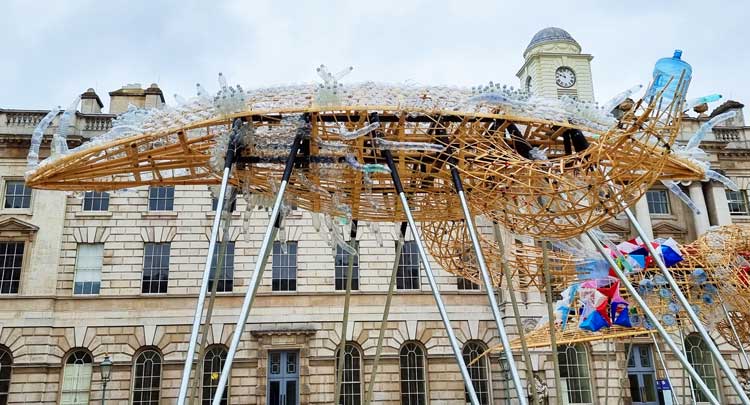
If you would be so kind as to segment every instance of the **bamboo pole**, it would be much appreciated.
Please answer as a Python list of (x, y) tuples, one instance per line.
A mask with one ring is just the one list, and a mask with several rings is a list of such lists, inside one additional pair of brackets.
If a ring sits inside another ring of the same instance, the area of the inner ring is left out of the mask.
[(563, 404), (563, 394), (562, 390), (556, 337), (554, 331), (555, 318), (553, 305), (552, 286), (551, 276), (549, 267), (548, 248), (546, 240), (542, 240), (543, 270), (545, 280), (546, 296), (548, 316), (551, 333), (550, 338), (552, 352), (552, 356), (554, 368), (555, 388), (558, 402)]
[[(343, 315), (337, 365), (336, 370), (337, 372), (334, 399), (335, 403), (339, 403), (343, 381), (345, 362), (346, 340), (351, 293), (351, 288), (353, 272), (354, 254), (348, 254), (348, 263), (346, 279), (346, 291), (343, 311)], [(356, 250), (356, 242), (357, 222), (353, 221), (351, 225), (352, 229), (349, 244), (351, 248)]]

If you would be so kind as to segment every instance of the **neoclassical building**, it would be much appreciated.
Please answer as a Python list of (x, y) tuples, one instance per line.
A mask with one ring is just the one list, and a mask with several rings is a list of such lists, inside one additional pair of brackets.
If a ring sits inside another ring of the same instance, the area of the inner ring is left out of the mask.
[[(207, 186), (155, 187), (117, 192), (76, 195), (26, 188), (23, 179), (31, 132), (47, 111), (4, 108), (0, 108), (0, 392), (0, 404), (88, 404), (102, 400), (101, 364), (107, 355), (114, 363), (105, 394), (108, 403), (165, 404), (176, 402), (216, 202)], [(372, 366), (395, 250), (395, 239), (386, 237), (382, 245), (365, 226), (357, 232), (359, 255), (355, 268), (347, 335), (340, 336), (344, 298), (345, 252), (333, 252), (314, 230), (309, 213), (295, 209), (287, 219), (287, 248), (276, 243), (234, 365), (226, 403), (241, 404), (334, 404), (335, 351), (342, 338), (347, 342), (342, 403), (363, 404), (367, 385), (374, 378), (373, 402), (401, 404), (465, 404), (465, 390), (416, 252), (408, 240), (401, 254), (397, 284), (378, 374), (373, 375)], [(710, 111), (692, 112), (683, 119), (683, 142), (707, 119), (726, 110), (738, 111), (736, 118), (713, 129), (704, 143), (714, 166), (736, 181), (743, 190), (731, 193), (718, 184), (693, 182), (682, 186), (703, 211), (698, 216), (657, 185), (634, 208), (648, 233), (688, 243), (711, 226), (750, 221), (747, 194), (750, 183), (750, 127), (745, 125), (740, 102), (728, 101)], [(555, 397), (551, 349), (532, 350), (531, 369), (548, 387), (550, 404), (657, 404), (654, 381), (664, 378), (649, 337), (634, 339), (629, 362), (623, 341), (559, 347), (564, 398)], [(202, 367), (193, 393), (197, 403), (209, 403), (256, 257), (268, 216), (264, 210), (246, 211), (244, 199), (238, 197), (221, 267), (213, 318), (206, 335), (207, 346), (196, 363)], [(517, 76), (522, 86), (552, 97), (566, 95), (594, 101), (591, 58), (571, 35), (558, 27), (540, 30), (527, 46)], [(437, 268), (438, 282), (466, 359), (473, 359), (500, 341), (482, 288)], [(155, 108), (165, 102), (162, 92), (155, 83), (145, 89), (135, 84), (110, 92), (109, 113), (93, 89), (85, 91), (68, 140), (71, 148), (110, 128), (112, 119), (129, 105)], [(469, 366), (482, 404), (517, 404), (503, 359), (494, 353)], [(683, 341), (690, 357), (724, 404), (740, 403), (697, 336), (685, 329)], [(546, 312), (541, 292), (513, 292), (521, 301), (523, 328), (532, 328)], [(683, 404), (691, 398), (689, 380), (672, 356), (665, 354), (673, 385)], [(750, 366), (741, 362), (737, 350), (717, 334), (716, 341), (737, 373), (747, 373)], [(506, 325), (513, 336), (517, 330), (505, 287), (498, 293)], [(634, 233), (620, 216), (601, 228), (628, 239)], [(46, 153), (57, 124), (56, 119), (42, 143)], [(525, 382), (526, 366), (518, 353), (515, 358)], [(397, 230), (384, 227), (382, 234), (396, 236)]]

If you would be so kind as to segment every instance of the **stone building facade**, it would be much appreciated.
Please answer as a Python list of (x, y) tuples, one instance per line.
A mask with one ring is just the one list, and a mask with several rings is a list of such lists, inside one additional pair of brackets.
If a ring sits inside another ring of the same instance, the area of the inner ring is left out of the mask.
[[(160, 404), (175, 403), (213, 218), (212, 195), (207, 187), (145, 188), (113, 193), (76, 195), (25, 188), (22, 182), (31, 132), (46, 111), (0, 109), (0, 191), (0, 249), (3, 278), (0, 282), (0, 404), (64, 404), (95, 403), (102, 399), (101, 361), (108, 355), (115, 363), (105, 396), (109, 403)], [(292, 404), (334, 404), (335, 353), (340, 337), (344, 293), (334, 255), (314, 230), (308, 212), (295, 211), (287, 218), (288, 250), (275, 247), (230, 376), (229, 404), (274, 404), (282, 389)], [(375, 377), (374, 403), (465, 404), (463, 385), (425, 277), (418, 268), (404, 264), (389, 319), (380, 369)], [(744, 124), (741, 103), (727, 102), (711, 113), (734, 108), (739, 116), (711, 132), (705, 143), (715, 166), (739, 183), (742, 193), (728, 193), (718, 185), (693, 183), (683, 186), (705, 213), (697, 216), (657, 186), (635, 207), (639, 219), (650, 233), (689, 242), (712, 225), (750, 221), (746, 190), (750, 187), (750, 128)], [(380, 321), (395, 254), (394, 238), (386, 238), (382, 247), (365, 226), (357, 234), (360, 255), (346, 336), (348, 367), (344, 395), (347, 404), (361, 404), (372, 370)], [(628, 370), (642, 386), (645, 378), (665, 378), (654, 360), (637, 373), (627, 366), (625, 341), (562, 347), (560, 358), (567, 362), (565, 399), (556, 398), (550, 349), (532, 351), (532, 369), (549, 387), (549, 403), (621, 403), (633, 403)], [(228, 240), (229, 246), (205, 353), (199, 361), (204, 367), (196, 398), (208, 398), (232, 332), (268, 218), (266, 211), (252, 211), (249, 232), (243, 232), (244, 200), (238, 199)], [(562, 29), (546, 29), (534, 36), (518, 79), (554, 96), (575, 92), (580, 98), (594, 100), (588, 54)], [(465, 356), (471, 357), (500, 343), (484, 291), (436, 267), (438, 282)], [(102, 113), (102, 102), (92, 89), (85, 92), (69, 138), (72, 147), (110, 128), (112, 118), (130, 104), (155, 107), (165, 101), (158, 86), (129, 85), (110, 93), (110, 112)], [(517, 403), (503, 359), (494, 354), (471, 367), (484, 404)], [(708, 360), (702, 369), (713, 381), (723, 404), (739, 403), (728, 383), (695, 342), (695, 361)], [(519, 293), (525, 327), (532, 327), (545, 312), (541, 293)], [(665, 354), (672, 380), (682, 404), (690, 398), (689, 382), (673, 356)], [(748, 372), (736, 349), (717, 335), (716, 341), (737, 373)], [(511, 335), (517, 333), (506, 289), (499, 292), (503, 317)], [(628, 239), (634, 232), (620, 216), (602, 228)], [(683, 141), (710, 117), (706, 114), (684, 118)], [(657, 359), (649, 337), (632, 340), (646, 358)], [(563, 65), (576, 75), (573, 85), (566, 70), (560, 87), (555, 82), (556, 70)], [(401, 263), (415, 263), (408, 248)], [(45, 138), (45, 147), (56, 129), (56, 120)], [(523, 374), (525, 367), (518, 352), (515, 359)], [(397, 230), (384, 227), (383, 235), (395, 235)]]

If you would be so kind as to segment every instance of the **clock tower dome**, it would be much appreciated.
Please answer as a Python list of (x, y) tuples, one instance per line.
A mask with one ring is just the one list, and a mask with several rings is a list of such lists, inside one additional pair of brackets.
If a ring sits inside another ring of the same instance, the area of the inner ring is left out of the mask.
[(593, 86), (590, 63), (593, 58), (590, 54), (581, 54), (581, 46), (567, 31), (554, 27), (547, 27), (536, 33), (524, 52), (525, 62), (516, 75), (520, 79), (521, 87), (536, 94), (548, 97), (560, 97), (564, 95), (570, 96), (583, 101), (594, 101)]

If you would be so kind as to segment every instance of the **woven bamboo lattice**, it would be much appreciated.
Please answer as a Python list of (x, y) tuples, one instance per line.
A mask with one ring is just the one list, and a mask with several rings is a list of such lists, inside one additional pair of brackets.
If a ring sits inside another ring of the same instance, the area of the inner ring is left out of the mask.
[(737, 341), (738, 338), (746, 349), (750, 344), (750, 316), (742, 312), (736, 311), (730, 311), (729, 314), (732, 320), (734, 328), (737, 333), (737, 337), (735, 337), (732, 327), (726, 319), (723, 319), (716, 324), (716, 329), (728, 343), (735, 347), (739, 348), (739, 344)]
[[(544, 115), (555, 100), (528, 99), (522, 108), (494, 102), (492, 97), (478, 98), (468, 90), (436, 88), (403, 89), (391, 86), (369, 84), (342, 88), (342, 95), (331, 105), (319, 105), (320, 91), (311, 85), (244, 92), (240, 107), (221, 112), (206, 102), (191, 110), (184, 106), (165, 112), (150, 112), (136, 125), (115, 127), (112, 132), (70, 152), (44, 161), (26, 176), (31, 187), (64, 190), (110, 190), (146, 185), (218, 184), (219, 173), (210, 166), (218, 139), (226, 138), (233, 119), (240, 118), (249, 123), (251, 135), (233, 172), (232, 182), (251, 192), (272, 197), (295, 133), (309, 130), (288, 189), (289, 198), (303, 209), (369, 221), (399, 222), (404, 220), (389, 173), (371, 168), (385, 164), (380, 152), (391, 141), (396, 165), (417, 221), (447, 221), (462, 218), (449, 173), (452, 164), (460, 171), (474, 213), (485, 214), (515, 233), (563, 238), (576, 235), (611, 218), (639, 198), (657, 179), (703, 179), (705, 170), (701, 166), (669, 152), (680, 125), (682, 102), (662, 103), (659, 95), (650, 103), (639, 101), (618, 120), (590, 118), (604, 114), (590, 105), (567, 107), (565, 114)], [(571, 131), (577, 131), (591, 145), (575, 152), (564, 141)], [(525, 152), (531, 147), (546, 149), (547, 160), (535, 160)], [(362, 136), (346, 138), (360, 129)]]

